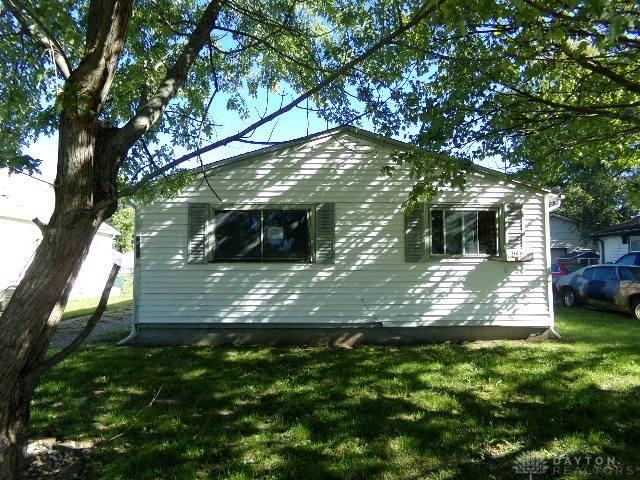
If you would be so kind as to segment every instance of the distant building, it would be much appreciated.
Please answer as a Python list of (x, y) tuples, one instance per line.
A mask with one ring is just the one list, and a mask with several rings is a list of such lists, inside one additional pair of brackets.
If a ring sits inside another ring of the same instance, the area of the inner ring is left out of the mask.
[[(31, 261), (42, 236), (40, 230), (32, 221), (36, 217), (46, 223), (53, 212), (54, 200), (53, 186), (45, 182), (22, 174), (9, 174), (4, 169), (0, 175), (0, 303), (6, 304), (11, 291), (20, 281)], [(69, 298), (75, 299), (80, 298), (99, 297), (102, 291), (111, 268), (116, 259), (113, 250), (114, 239), (119, 235), (118, 231), (109, 225), (103, 224), (96, 235)], [(111, 290), (115, 295), (119, 292)]]
[(591, 236), (597, 243), (600, 251), (601, 263), (614, 262), (624, 255), (631, 252), (640, 251), (640, 215), (629, 220), (603, 229), (592, 234)]
[(575, 221), (558, 213), (552, 212), (550, 215), (550, 242), (551, 262), (556, 264), (559, 258), (565, 258), (574, 251), (579, 250), (590, 250), (594, 248), (593, 241), (588, 238), (583, 238), (576, 226)]

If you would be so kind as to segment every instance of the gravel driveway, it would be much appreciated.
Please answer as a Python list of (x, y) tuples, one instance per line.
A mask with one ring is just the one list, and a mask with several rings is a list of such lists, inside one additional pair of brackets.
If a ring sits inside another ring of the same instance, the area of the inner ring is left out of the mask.
[[(113, 344), (126, 336), (131, 325), (131, 310), (129, 309), (123, 312), (113, 313), (106, 312), (84, 343), (109, 343)], [(61, 321), (49, 347), (51, 348), (61, 348), (69, 344), (85, 326), (89, 316), (84, 316)], [(120, 338), (114, 339), (115, 332), (123, 332)]]

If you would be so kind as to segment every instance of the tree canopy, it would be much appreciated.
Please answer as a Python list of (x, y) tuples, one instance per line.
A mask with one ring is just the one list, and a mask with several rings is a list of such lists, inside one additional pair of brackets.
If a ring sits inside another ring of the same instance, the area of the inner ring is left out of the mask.
[[(199, 1), (138, 0), (133, 9), (121, 59), (98, 116), (102, 125), (113, 129), (130, 150), (118, 171), (121, 195), (138, 193), (158, 176), (175, 171), (184, 161), (198, 159), (200, 154), (233, 141), (254, 141), (255, 123), (265, 124), (309, 98), (313, 111), (333, 122), (342, 123), (392, 114), (393, 110), (380, 99), (393, 95), (397, 102), (406, 82), (401, 72), (423, 75), (425, 69), (406, 50), (392, 42), (411, 29), (422, 28), (425, 20), (444, 22), (458, 10), (439, 0), (424, 3), (412, 0), (361, 2), (345, 0), (334, 2), (315, 0), (269, 0), (257, 3), (243, 0), (223, 1), (211, 32), (202, 32), (202, 50), (188, 50), (208, 6)], [(4, 135), (0, 167), (36, 170), (38, 161), (20, 153), (40, 135), (57, 132), (61, 110), (82, 96), (67, 80), (77, 70), (92, 47), (87, 25), (91, 23), (93, 2), (3, 0), (2, 23), (0, 76), (11, 80), (0, 85), (0, 118)], [(217, 129), (231, 113), (248, 120), (259, 98), (267, 98), (271, 103), (256, 122), (249, 122), (232, 138), (216, 138)], [(182, 184), (179, 176), (162, 183), (164, 189), (179, 188)]]

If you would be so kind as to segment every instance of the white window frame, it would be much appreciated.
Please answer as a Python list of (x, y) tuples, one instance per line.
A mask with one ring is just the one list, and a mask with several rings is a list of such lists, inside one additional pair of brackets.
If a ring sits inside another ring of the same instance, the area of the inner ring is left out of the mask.
[[(427, 222), (428, 226), (427, 245), (427, 252), (430, 257), (441, 258), (482, 258), (497, 259), (501, 258), (502, 246), (504, 242), (503, 209), (502, 205), (498, 206), (479, 206), (467, 205), (445, 204), (433, 204), (427, 206)], [(464, 218), (463, 218), (462, 241), (463, 254), (450, 254), (446, 253), (446, 226), (445, 221), (446, 211), (465, 212), (495, 212), (496, 252), (494, 255), (481, 253), (475, 254), (464, 253), (465, 246), (464, 229)], [(433, 234), (432, 215), (432, 210), (438, 210), (443, 211), (443, 229), (444, 253), (434, 253), (432, 249), (432, 238)]]

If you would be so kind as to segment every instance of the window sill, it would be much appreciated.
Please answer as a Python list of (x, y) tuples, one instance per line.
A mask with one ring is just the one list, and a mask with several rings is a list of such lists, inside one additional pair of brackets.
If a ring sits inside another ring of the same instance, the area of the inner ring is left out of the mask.
[(462, 260), (477, 260), (500, 261), (505, 261), (505, 258), (501, 256), (483, 255), (449, 255), (433, 254), (427, 257), (427, 261), (447, 260), (451, 259)]
[(302, 265), (311, 264), (316, 263), (310, 260), (289, 259), (275, 260), (277, 259), (263, 260), (244, 260), (246, 259), (239, 260), (221, 259), (215, 260), (215, 259), (206, 263), (213, 264), (227, 264), (231, 265), (244, 264), (293, 264)]

